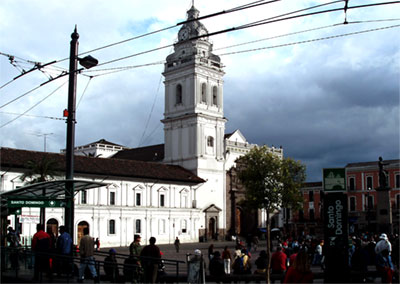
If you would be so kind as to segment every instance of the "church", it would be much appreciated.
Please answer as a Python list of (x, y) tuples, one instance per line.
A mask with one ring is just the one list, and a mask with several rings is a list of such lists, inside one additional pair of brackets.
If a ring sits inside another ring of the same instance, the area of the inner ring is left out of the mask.
[[(199, 12), (193, 5), (187, 12), (187, 22), (179, 29), (177, 41), (174, 45), (174, 52), (167, 57), (163, 74), (165, 87), (164, 130), (164, 144), (131, 149), (102, 139), (92, 143), (75, 148), (75, 179), (105, 182), (107, 186), (78, 191), (75, 196), (74, 240), (79, 241), (84, 227), (89, 227), (91, 236), (100, 240), (104, 247), (127, 246), (132, 242), (134, 234), (140, 234), (144, 243), (152, 236), (156, 237), (158, 243), (173, 243), (177, 235), (182, 242), (195, 242), (208, 239), (227, 239), (234, 235), (244, 235), (265, 226), (264, 212), (255, 212), (255, 218), (240, 208), (238, 196), (244, 196), (243, 190), (234, 186), (232, 170), (236, 159), (250, 150), (256, 144), (249, 144), (239, 129), (226, 135), (225, 130), (223, 79), (224, 73), (221, 59), (213, 53), (213, 47), (207, 36), (208, 31), (198, 19)], [(45, 159), (54, 161), (61, 180), (65, 167), (65, 155), (5, 148), (1, 148), (1, 194), (24, 185), (20, 178), (27, 170), (26, 165), (27, 161), (41, 161)], [(23, 207), (20, 215), (9, 217), (10, 225), (18, 228), (24, 242), (29, 245), (30, 239), (35, 232), (35, 225), (38, 221), (39, 208)], [(64, 208), (46, 208), (45, 221), (48, 228), (56, 233), (57, 227), (64, 224)], [(284, 149), (271, 147), (271, 152), (282, 157)]]

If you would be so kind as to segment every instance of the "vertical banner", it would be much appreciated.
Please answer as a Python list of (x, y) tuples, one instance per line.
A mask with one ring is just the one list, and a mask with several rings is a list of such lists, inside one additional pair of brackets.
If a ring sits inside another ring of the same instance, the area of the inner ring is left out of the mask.
[(348, 241), (348, 214), (347, 195), (343, 193), (327, 193), (324, 197), (324, 249), (323, 247), (325, 258), (325, 283), (347, 283), (348, 281), (349, 264), (348, 249), (349, 248)]

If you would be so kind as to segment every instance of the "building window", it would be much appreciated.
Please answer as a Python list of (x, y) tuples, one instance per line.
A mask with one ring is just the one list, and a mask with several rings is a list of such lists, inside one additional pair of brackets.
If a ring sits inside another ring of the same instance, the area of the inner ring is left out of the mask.
[(164, 194), (160, 194), (160, 207), (164, 207), (165, 205), (165, 195)]
[(314, 221), (315, 218), (314, 209), (310, 209), (309, 212), (309, 217), (310, 221)]
[(207, 101), (206, 87), (206, 83), (202, 83), (201, 88), (201, 101), (202, 103), (206, 103)]
[(372, 195), (365, 195), (365, 206), (366, 208), (364, 209), (368, 210), (372, 210), (374, 207), (374, 200)]
[(213, 88), (213, 105), (218, 105), (218, 89), (215, 85)]
[(369, 190), (373, 189), (373, 180), (372, 176), (367, 176), (367, 189)]
[(82, 190), (81, 193), (81, 204), (87, 204), (87, 192), (86, 190)]
[(396, 197), (396, 209), (400, 209), (400, 194), (397, 194)]
[(110, 192), (110, 205), (115, 205), (115, 192)]
[(141, 220), (139, 219), (138, 218), (135, 222), (135, 232), (136, 234), (140, 234), (141, 232)]
[(214, 145), (214, 138), (210, 136), (208, 136), (207, 139), (207, 146), (209, 147), (213, 147)]
[(182, 233), (187, 233), (187, 221), (186, 220), (182, 220)]
[(181, 84), (178, 84), (176, 87), (176, 104), (182, 104), (182, 88)]
[(165, 221), (164, 219), (160, 219), (159, 222), (159, 233), (161, 234), (165, 234), (166, 232)]
[(141, 206), (141, 193), (136, 193), (136, 206)]
[(314, 200), (314, 196), (313, 191), (309, 191), (309, 202), (313, 202)]
[(188, 204), (188, 196), (186, 195), (182, 195), (182, 202), (181, 207), (183, 208), (187, 208)]
[(356, 211), (356, 197), (352, 196), (351, 198), (350, 196), (349, 203), (349, 211), (353, 212)]
[(299, 210), (299, 221), (304, 221), (304, 211), (303, 210)]
[(115, 234), (115, 220), (109, 220), (109, 234)]
[(350, 191), (354, 191), (355, 189), (355, 179), (354, 177), (350, 177), (349, 180), (349, 189)]
[(400, 174), (396, 174), (395, 177), (395, 186), (396, 188), (400, 188)]

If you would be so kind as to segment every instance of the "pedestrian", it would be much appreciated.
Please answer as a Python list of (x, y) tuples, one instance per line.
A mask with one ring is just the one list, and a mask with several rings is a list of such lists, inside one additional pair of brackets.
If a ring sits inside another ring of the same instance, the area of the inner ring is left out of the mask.
[(312, 283), (313, 281), (313, 274), (311, 270), (310, 271), (310, 266), (307, 252), (304, 250), (300, 250), (298, 254), (297, 254), (294, 262), (292, 266), (290, 266), (284, 278), (283, 283)]
[(95, 243), (95, 250), (98, 251), (100, 250), (100, 243), (99, 238), (96, 238)]
[(134, 240), (130, 245), (129, 247), (130, 255), (124, 262), (124, 273), (126, 281), (132, 281), (132, 279), (138, 280), (142, 278), (143, 274), (140, 259), (139, 259), (142, 249), (142, 247), (140, 243), (141, 241), (141, 236), (137, 234), (134, 235)]
[(214, 244), (210, 244), (210, 246), (208, 248), (208, 258), (210, 262), (212, 258), (213, 258), (214, 254)]
[(222, 257), (224, 264), (224, 270), (225, 274), (229, 275), (231, 272), (231, 268), (232, 256), (230, 251), (228, 247), (229, 246), (225, 246), (223, 251), (222, 253)]
[(18, 265), (18, 247), (20, 246), (19, 239), (18, 235), (12, 227), (8, 227), (8, 232), (6, 236), (7, 244), (9, 248), (9, 256), (12, 270), (13, 269), (17, 269)]
[(282, 251), (282, 246), (280, 243), (277, 247), (276, 251), (272, 254), (271, 259), (271, 265), (272, 273), (275, 274), (280, 274), (283, 278), (284, 273), (285, 273), (287, 268), (286, 266), (287, 258), (286, 254)]
[(129, 249), (130, 255), (133, 255), (139, 257), (142, 249), (140, 242), (141, 242), (141, 236), (136, 234), (134, 236), (134, 240), (130, 245)]
[(312, 265), (321, 265), (322, 256), (323, 244), (323, 240), (321, 240), (315, 248), (314, 256), (313, 260)]
[(261, 250), (263, 251), (260, 251), (259, 256), (255, 261), (256, 269), (254, 273), (255, 274), (265, 274), (268, 268), (268, 259), (267, 254), (265, 250)]
[(56, 250), (59, 256), (56, 260), (56, 262), (54, 263), (56, 267), (56, 271), (58, 274), (65, 273), (69, 274), (72, 270), (72, 258), (71, 260), (72, 252), (72, 239), (69, 233), (67, 232), (66, 231), (65, 226), (60, 226), (59, 229), (60, 235), (57, 239), (56, 244)]
[(213, 277), (215, 282), (219, 283), (221, 279), (225, 274), (224, 268), (224, 264), (219, 251), (215, 251), (212, 259), (209, 264), (209, 268), (210, 276), (212, 276)]
[(81, 238), (79, 246), (79, 250), (81, 259), (81, 261), (79, 269), (79, 278), (77, 282), (82, 283), (84, 279), (84, 275), (86, 267), (88, 267), (90, 271), (95, 282), (99, 282), (99, 278), (97, 272), (95, 268), (94, 249), (94, 242), (92, 237), (90, 237), (89, 232), (89, 227), (84, 227), (83, 232), (84, 236)]
[(252, 241), (254, 249), (254, 252), (256, 252), (259, 244), (259, 239), (257, 235), (254, 235)]
[(376, 259), (376, 266), (377, 270), (381, 277), (381, 283), (392, 283), (393, 281), (394, 272), (394, 268), (388, 248), (381, 251), (381, 252), (377, 254)]
[(104, 269), (106, 276), (107, 279), (111, 282), (117, 282), (117, 281), (119, 277), (119, 272), (118, 263), (116, 259), (116, 250), (113, 248), (109, 250), (109, 254), (104, 260)]
[(246, 241), (247, 250), (250, 252), (252, 247), (252, 241), (253, 239), (251, 234), (248, 234), (245, 241)]
[(177, 236), (174, 242), (174, 245), (177, 253), (179, 253), (180, 241), (178, 237)]
[(159, 247), (155, 245), (156, 241), (156, 237), (151, 237), (149, 240), (149, 245), (145, 246), (142, 250), (140, 255), (141, 257), (141, 262), (143, 269), (144, 267), (145, 278), (145, 282), (148, 283), (155, 283), (157, 279), (158, 269), (161, 257), (161, 253)]
[(366, 274), (368, 271), (368, 254), (366, 250), (362, 247), (360, 238), (354, 241), (355, 245), (355, 249), (351, 259), (351, 270), (357, 272), (356, 276), (353, 280), (353, 282), (358, 283), (362, 283), (366, 282)]
[(190, 283), (205, 283), (205, 265), (202, 254), (201, 250), (195, 248), (194, 255), (192, 258), (188, 253), (187, 259), (188, 267), (188, 273), (187, 282)]
[(37, 224), (36, 228), (37, 232), (33, 235), (31, 247), (35, 257), (34, 272), (34, 280), (42, 280), (38, 278), (43, 272), (50, 273), (49, 258), (49, 253), (51, 245), (51, 239), (49, 235), (44, 231), (44, 224)]
[(387, 235), (384, 233), (382, 233), (379, 238), (381, 240), (376, 244), (375, 249), (375, 253), (378, 254), (382, 252), (383, 250), (387, 249), (390, 255), (392, 250), (392, 246), (389, 240), (388, 239)]

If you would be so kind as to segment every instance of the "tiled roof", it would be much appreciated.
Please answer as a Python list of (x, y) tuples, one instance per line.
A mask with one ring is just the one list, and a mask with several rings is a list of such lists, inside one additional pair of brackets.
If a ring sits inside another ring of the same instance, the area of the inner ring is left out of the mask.
[[(376, 161), (370, 162), (366, 162), (350, 163), (346, 165), (346, 168), (353, 167), (359, 167), (374, 166), (378, 167), (378, 160)], [(385, 160), (382, 162), (387, 163), (390, 165), (393, 164), (399, 164), (400, 162), (400, 160), (398, 159), (394, 159), (392, 160)]]
[(155, 162), (162, 161), (164, 158), (164, 144), (159, 144), (157, 145), (147, 146), (145, 147), (128, 149), (122, 150), (113, 155), (111, 158), (122, 159), (132, 160), (143, 161), (151, 161)]
[[(206, 182), (191, 172), (179, 166), (159, 163), (138, 161), (106, 158), (99, 158), (80, 156), (74, 156), (75, 174), (87, 174), (133, 178), (159, 180), (172, 182), (201, 183)], [(23, 150), (8, 148), (0, 148), (0, 159), (1, 169), (5, 171), (14, 168), (24, 169), (27, 162), (31, 160), (36, 161), (41, 161), (44, 157), (56, 163), (55, 170), (61, 172), (64, 176), (65, 168), (65, 155), (56, 153), (51, 153)]]

